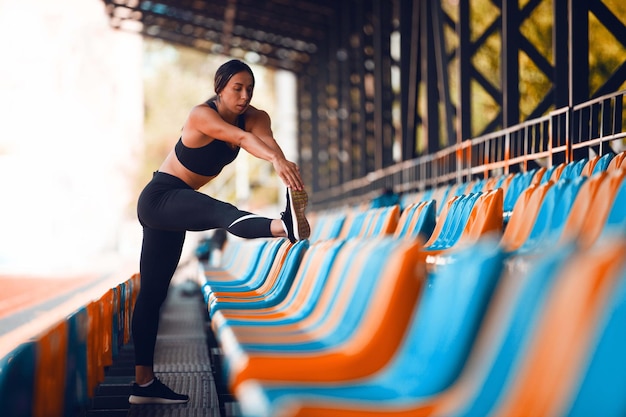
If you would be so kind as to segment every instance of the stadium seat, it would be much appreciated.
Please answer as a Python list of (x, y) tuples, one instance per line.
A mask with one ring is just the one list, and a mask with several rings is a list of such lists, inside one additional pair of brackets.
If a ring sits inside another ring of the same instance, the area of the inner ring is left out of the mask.
[[(280, 334), (270, 340), (261, 338), (253, 344), (241, 342), (242, 332), (235, 326), (225, 326), (219, 336), (224, 353), (229, 384), (232, 390), (242, 381), (252, 378), (262, 378), (298, 380), (337, 380), (369, 374), (380, 368), (394, 351), (401, 340), (413, 307), (423, 283), (418, 266), (425, 260), (420, 255), (421, 246), (417, 243), (390, 238), (362, 240), (349, 240), (341, 249), (331, 273), (334, 280), (341, 278), (337, 290), (329, 295), (333, 300), (322, 308), (330, 308), (320, 317), (321, 321), (314, 323), (296, 333)], [(277, 328), (267, 328), (267, 335), (271, 336)]]
[(610, 152), (600, 157), (595, 165), (591, 174), (592, 175), (602, 172), (606, 171), (610, 163), (615, 156), (614, 152)]
[(209, 316), (212, 318), (218, 310), (231, 308), (234, 306), (246, 309), (274, 305), (280, 302), (290, 290), (303, 256), (307, 251), (309, 247), (309, 240), (303, 240), (296, 243), (289, 247), (280, 262), (274, 263), (266, 278), (271, 285), (269, 289), (263, 293), (248, 294), (248, 296), (232, 294), (228, 297), (224, 296), (210, 299), (208, 305)]
[(14, 348), (10, 353), (0, 359), (0, 410), (2, 410), (2, 415), (8, 417), (16, 417), (29, 416), (33, 415), (35, 376), (35, 371), (37, 350), (36, 343), (32, 341), (27, 341)]
[[(517, 416), (540, 415), (562, 415), (567, 409), (575, 415), (615, 415), (625, 415), (626, 405), (623, 394), (626, 390), (626, 360), (623, 354), (626, 343), (626, 337), (623, 330), (626, 326), (626, 278), (623, 255), (626, 250), (626, 243), (623, 238), (575, 255), (560, 273), (549, 301), (534, 331), (534, 337), (529, 339), (512, 380), (504, 386), (500, 397), (494, 406), (495, 415)], [(602, 366), (588, 369), (588, 363), (593, 360), (604, 362)], [(585, 369), (592, 373), (601, 373), (606, 379), (597, 375), (585, 376)], [(606, 353), (614, 353), (610, 358), (602, 355)]]
[[(296, 383), (285, 381), (252, 380), (242, 383), (236, 392), (245, 417), (276, 416), (290, 417), (301, 416), (445, 416), (449, 417), (494, 415), (519, 416), (539, 415), (604, 416), (622, 416), (626, 411), (626, 358), (623, 354), (626, 344), (623, 330), (626, 325), (626, 270), (623, 258), (626, 242), (622, 234), (618, 239), (605, 239), (599, 246), (580, 252), (572, 245), (559, 245), (544, 252), (524, 276), (505, 274), (488, 304), (487, 313), (462, 372), (447, 388), (431, 391), (422, 387), (423, 383), (439, 375), (428, 358), (419, 354), (421, 345), (430, 346), (431, 338), (421, 338), (409, 361), (397, 365), (404, 371), (392, 376), (381, 372), (370, 377), (338, 383)], [(388, 385), (373, 385), (384, 380)]]
[(347, 216), (344, 210), (334, 212), (318, 214), (311, 228), (311, 235), (308, 239), (312, 242), (337, 238), (339, 237), (342, 228)]
[(264, 285), (269, 272), (277, 261), (277, 257), (289, 249), (292, 245), (288, 240), (284, 239), (268, 239), (268, 242), (263, 246), (262, 251), (256, 263), (251, 265), (246, 271), (243, 276), (233, 276), (233, 281), (225, 281), (211, 282), (207, 280), (202, 284), (202, 291), (206, 299), (210, 304), (210, 300), (213, 294), (225, 292), (240, 292), (253, 291)]
[(551, 180), (538, 186), (532, 185), (522, 192), (516, 203), (502, 237), (501, 242), (502, 247), (508, 252), (512, 252), (517, 250), (524, 244), (530, 233), (540, 210), (545, 196), (554, 184)]
[(554, 182), (556, 182), (560, 179), (562, 174), (565, 169), (567, 164), (563, 163), (559, 163), (561, 164), (556, 165), (552, 171), (552, 173), (549, 179), (550, 180)]
[[(256, 239), (252, 240), (245, 240), (229, 241), (224, 253), (222, 266), (218, 268), (214, 268), (207, 266), (203, 266), (203, 276), (201, 276), (201, 285), (208, 284), (208, 285), (215, 284), (222, 282), (237, 282), (242, 283), (248, 281), (248, 274), (253, 274), (257, 263), (263, 252), (264, 247), (268, 244), (269, 239)], [(241, 261), (245, 258), (245, 262)]]
[(429, 245), (433, 243), (443, 236), (454, 221), (454, 217), (460, 210), (458, 208), (467, 202), (467, 197), (463, 199), (463, 196), (453, 196), (448, 200), (438, 216), (434, 229), (429, 239), (425, 244)]
[(570, 162), (566, 164), (559, 178), (560, 179), (572, 180), (580, 176), (582, 172), (584, 167), (588, 162), (588, 158), (584, 158), (579, 160)]
[(79, 409), (87, 407), (89, 400), (87, 381), (87, 353), (88, 331), (88, 316), (86, 308), (82, 307), (70, 315), (67, 320), (68, 328), (68, 338), (66, 368), (65, 395), (65, 400), (64, 415), (73, 415)]
[(367, 220), (364, 228), (361, 233), (358, 234), (357, 237), (376, 237), (393, 234), (397, 226), (400, 215), (400, 205), (392, 205), (394, 206), (383, 207), (374, 211), (375, 212), (370, 213), (371, 219)]
[(590, 177), (592, 174), (595, 168), (595, 166), (598, 162), (600, 160), (600, 156), (596, 155), (588, 160), (584, 165), (580, 175), (583, 176)]
[(560, 180), (549, 189), (544, 197), (539, 211), (533, 224), (529, 234), (520, 247), (515, 250), (517, 254), (533, 252), (540, 250), (554, 242), (562, 232), (566, 217), (569, 213), (580, 188), (587, 178), (579, 176), (571, 180)]
[(607, 167), (607, 170), (612, 170), (621, 168), (623, 160), (626, 158), (626, 151), (622, 151), (613, 157), (609, 163)]
[[(296, 415), (300, 406), (312, 406), (306, 409), (312, 415), (324, 415), (341, 416), (353, 405), (360, 404), (346, 416), (376, 415), (378, 405), (387, 406), (392, 410), (413, 399), (435, 394), (443, 390), (456, 380), (466, 360), (487, 307), (500, 278), (504, 254), (493, 239), (488, 239), (454, 254), (448, 263), (429, 276), (412, 313), (406, 335), (391, 359), (382, 369), (368, 376), (341, 381), (328, 381), (306, 380), (306, 374), (296, 380), (257, 379), (244, 381), (237, 389), (236, 395), (242, 406), (244, 416)], [(315, 409), (316, 405), (328, 406), (336, 403), (337, 408)]]
[(372, 236), (378, 236), (382, 234), (392, 234), (399, 220), (400, 212), (399, 205), (378, 208), (356, 209), (351, 218), (343, 227), (339, 237), (345, 239)]
[(436, 200), (429, 200), (409, 205), (403, 212), (394, 231), (394, 237), (399, 238), (418, 238), (425, 242), (429, 239), (432, 234), (436, 224)]
[(585, 218), (581, 230), (581, 234), (579, 241), (581, 245), (587, 247), (592, 245), (603, 236), (607, 236), (616, 231), (620, 231), (624, 232), (626, 229), (626, 181), (623, 180), (626, 176), (626, 170), (622, 169), (607, 170), (607, 178), (603, 182), (594, 201), (593, 215)]
[[(61, 416), (64, 411), (65, 389), (68, 352), (68, 325), (66, 321), (61, 321), (51, 327), (35, 338), (36, 350), (35, 373), (33, 397), (33, 410), (32, 415), (36, 417)], [(100, 339), (105, 343), (105, 336)], [(106, 350), (101, 344), (102, 352)]]
[(504, 220), (507, 222), (518, 199), (521, 193), (529, 187), (536, 172), (535, 169), (527, 172), (522, 172), (514, 174), (506, 191), (503, 202), (504, 210)]
[(343, 245), (345, 240), (339, 240), (321, 242), (314, 244), (304, 257), (293, 287), (286, 298), (278, 304), (266, 307), (259, 306), (247, 309), (239, 308), (235, 305), (230, 309), (225, 309), (218, 311), (213, 319), (212, 326), (215, 334), (219, 335), (221, 327), (225, 325), (234, 326), (244, 326), (260, 324), (267, 326), (278, 324), (284, 325), (303, 319), (310, 314), (313, 309), (319, 306), (320, 294), (328, 288), (325, 283), (339, 250)]
[(439, 240), (439, 246), (425, 244), (425, 248), (428, 252), (427, 262), (432, 265), (444, 262), (441, 258), (446, 256), (459, 247), (475, 244), (480, 239), (489, 234), (494, 234), (499, 237), (502, 234), (503, 222), (502, 214), (503, 210), (503, 191), (499, 188), (479, 195), (477, 199), (465, 221), (461, 220), (457, 226), (454, 233), (446, 233), (448, 237)]
[(465, 195), (457, 196), (455, 199), (451, 200), (451, 204), (446, 213), (445, 217), (441, 216), (437, 222), (437, 226), (431, 237), (424, 245), (425, 249), (433, 252), (447, 249), (454, 245), (458, 240), (463, 232), (473, 209), (481, 194), (477, 193)]
[(503, 229), (503, 193), (502, 189), (497, 188), (481, 195), (472, 210), (465, 228), (459, 239), (459, 244), (464, 245), (473, 244), (487, 234), (492, 233), (501, 234)]

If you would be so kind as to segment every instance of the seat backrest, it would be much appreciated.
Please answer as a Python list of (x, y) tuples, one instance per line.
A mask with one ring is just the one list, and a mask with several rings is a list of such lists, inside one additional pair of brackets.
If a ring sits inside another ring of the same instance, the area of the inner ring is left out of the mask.
[(369, 224), (364, 230), (360, 237), (374, 237), (393, 234), (397, 226), (400, 215), (400, 209), (399, 204), (378, 209), (374, 216), (372, 218)]
[(501, 244), (506, 251), (511, 252), (520, 248), (528, 238), (543, 203), (545, 196), (554, 184), (551, 180), (539, 186), (530, 186), (523, 192), (514, 208), (513, 212), (502, 237)]
[(398, 223), (394, 232), (394, 237), (403, 237), (406, 233), (408, 229), (411, 222), (416, 215), (419, 216), (419, 213), (424, 203), (422, 202), (415, 202), (410, 204), (402, 210)]
[[(624, 270), (623, 254), (626, 250), (626, 241), (613, 242), (578, 253), (561, 270), (539, 321), (519, 361), (515, 374), (503, 391), (495, 415), (517, 416), (540, 415), (561, 415), (564, 406), (571, 402), (571, 394), (580, 387), (581, 377), (580, 373), (581, 365), (593, 351), (594, 332), (607, 330), (604, 323), (599, 320), (610, 306), (614, 290), (618, 285)], [(595, 400), (597, 415), (607, 415), (603, 410), (607, 401), (615, 399), (624, 407), (623, 393), (626, 386), (626, 379), (622, 376), (620, 384), (622, 388), (616, 399), (606, 393)], [(623, 339), (625, 321), (619, 329), (614, 328), (615, 336)]]
[(541, 255), (526, 273), (522, 275), (512, 273), (506, 268), (491, 299), (476, 338), (462, 372), (454, 384), (441, 396), (436, 397), (432, 404), (436, 410), (435, 415), (457, 416), (466, 415), (505, 415), (503, 414), (491, 414), (494, 405), (499, 402), (504, 390), (517, 374), (519, 366), (524, 360), (527, 347), (532, 340), (535, 332), (542, 322), (545, 309), (549, 303), (559, 272), (570, 259), (575, 250), (573, 244), (550, 248)]
[[(310, 244), (308, 240), (303, 240), (291, 245), (284, 257), (284, 261), (273, 266), (268, 275), (268, 280), (272, 280), (273, 284), (269, 290), (264, 294), (263, 305), (265, 306), (274, 305), (283, 300), (291, 287), (297, 274), (300, 274), (301, 269), (306, 269), (302, 258), (313, 256), (309, 254)], [(218, 302), (209, 305), (209, 310), (211, 317), (218, 310), (230, 308), (235, 306), (228, 302)], [(252, 308), (254, 305), (253, 301), (245, 304), (246, 308)], [(275, 280), (273, 278), (276, 273), (278, 275)]]
[[(425, 265), (425, 255), (419, 242), (394, 239), (385, 237), (374, 243), (372, 252), (349, 267), (350, 271), (359, 270), (358, 284), (347, 305), (348, 307), (335, 333), (339, 335), (346, 335), (347, 349), (341, 351), (356, 359), (355, 365), (364, 368), (360, 370), (362, 376), (381, 369), (388, 363), (405, 338), (409, 322), (413, 314), (419, 296), (424, 287), (426, 275)], [(367, 360), (357, 360), (365, 357)]]
[(340, 211), (338, 212), (321, 214), (315, 223), (311, 228), (311, 235), (308, 239), (312, 242), (338, 238), (340, 234), (347, 217), (346, 211)]
[[(61, 416), (64, 411), (65, 385), (67, 374), (67, 368), (66, 363), (67, 359), (68, 325), (67, 321), (60, 321), (42, 332), (35, 340), (37, 348), (37, 356), (35, 366), (35, 379), (33, 405), (33, 416)], [(107, 331), (112, 331), (112, 316), (101, 310), (100, 318), (98, 318), (99, 324), (93, 331), (101, 334), (97, 345), (89, 347), (97, 351), (93, 364), (97, 370), (92, 381), (98, 383), (104, 379), (104, 368), (113, 364), (110, 356), (111, 350), (111, 340)], [(88, 387), (89, 393), (93, 396), (96, 383)], [(100, 310), (109, 303), (100, 303)]]
[(590, 159), (585, 163), (581, 172), (580, 175), (588, 177), (592, 175), (593, 172), (596, 165), (600, 159), (600, 155), (596, 155), (596, 156)]
[(344, 240), (338, 239), (321, 242), (313, 245), (309, 249), (311, 256), (305, 255), (302, 261), (302, 268), (294, 279), (292, 284), (280, 305), (284, 309), (291, 309), (292, 312), (297, 312), (290, 315), (290, 320), (297, 320), (301, 317), (306, 316), (315, 306), (326, 283), (337, 256), (345, 242)]
[(418, 204), (408, 213), (402, 226), (399, 224), (394, 233), (394, 237), (399, 238), (418, 238), (424, 242), (428, 240), (432, 234), (436, 224), (436, 204), (435, 200), (429, 200)]
[(626, 151), (622, 151), (613, 157), (609, 163), (606, 169), (609, 170), (619, 169), (621, 167), (622, 163), (623, 160), (626, 159)]
[(542, 183), (542, 180), (547, 171), (547, 167), (541, 167), (537, 169), (536, 170), (533, 176), (532, 176), (530, 184), (533, 184), (538, 185)]
[[(85, 307), (83, 306), (74, 312), (67, 318), (68, 328), (68, 338), (66, 372), (67, 376), (65, 384), (64, 415), (71, 415), (78, 409), (87, 407), (90, 399), (87, 388), (87, 342), (88, 336), (87, 331), (89, 318)], [(130, 312), (126, 310), (126, 282), (120, 285), (120, 307), (119, 311), (123, 316), (114, 321), (114, 333), (116, 330), (116, 326), (119, 333), (114, 335), (113, 346), (117, 346), (121, 347), (125, 342), (124, 337), (124, 333), (127, 327), (130, 327), (130, 320), (126, 321), (126, 315), (130, 315)]]
[(503, 229), (503, 193), (501, 189), (495, 189), (481, 195), (472, 210), (462, 235), (459, 240), (459, 244), (465, 244), (475, 242), (481, 237), (492, 232), (501, 234)]
[(550, 181), (551, 180), (556, 183), (561, 177), (562, 174), (565, 169), (567, 164), (563, 163), (561, 163), (554, 167), (554, 168), (550, 177)]
[(592, 175), (602, 172), (606, 171), (610, 163), (615, 156), (614, 152), (610, 152), (600, 157), (595, 165), (591, 174)]
[(533, 178), (537, 170), (530, 170), (532, 171), (518, 173), (513, 177), (504, 197), (504, 211), (508, 212), (512, 211), (518, 199), (522, 192), (530, 186)]
[(626, 169), (614, 169), (606, 171), (607, 177), (603, 182), (594, 201), (593, 215), (588, 216), (584, 219), (584, 223), (581, 228), (580, 241), (581, 245), (585, 246), (589, 246), (595, 243), (595, 241), (605, 235), (612, 233), (615, 229), (624, 231), (626, 224), (626, 180)]
[(19, 345), (7, 355), (0, 359), (0, 405), (3, 415), (12, 416), (29, 416), (33, 415), (34, 394), (36, 355), (37, 355), (35, 342), (30, 341)]
[[(225, 260), (222, 267), (217, 268), (207, 267), (204, 268), (204, 277), (207, 283), (211, 283), (214, 280), (218, 280), (226, 276), (226, 279), (231, 280), (238, 277), (242, 277), (251, 272), (255, 267), (270, 239), (255, 239), (251, 240), (241, 241), (234, 244), (233, 249), (229, 250), (230, 253)], [(246, 262), (241, 262), (243, 258)], [(229, 242), (229, 248), (231, 247)]]
[(238, 296), (244, 296), (251, 293), (264, 293), (274, 286), (288, 253), (293, 246), (288, 239), (275, 239), (276, 241), (267, 245), (267, 255), (259, 265), (257, 270), (249, 277), (245, 280), (233, 281), (222, 283), (214, 283), (208, 286), (203, 287), (203, 291), (208, 295), (210, 300), (216, 297), (220, 298), (228, 295), (232, 295), (233, 287), (244, 287), (238, 290), (234, 290)]
[(431, 237), (424, 245), (425, 249), (430, 250), (438, 250), (448, 248), (456, 243), (460, 237), (470, 216), (472, 210), (477, 200), (481, 194), (479, 193), (459, 196), (452, 204), (444, 220), (439, 218), (438, 223), (444, 221), (440, 231), (436, 238)]
[(563, 171), (558, 179), (567, 179), (572, 180), (580, 176), (584, 166), (588, 163), (588, 158), (584, 158), (577, 161), (572, 161), (566, 164)]
[(457, 200), (461, 199), (458, 195), (448, 200), (441, 211), (436, 220), (436, 224), (434, 229), (429, 239), (426, 243), (427, 244), (435, 241), (440, 234), (443, 228), (450, 211), (455, 209), (458, 204)]
[(341, 232), (339, 238), (346, 239), (357, 237), (361, 232), (368, 214), (368, 210), (360, 208), (354, 207), (349, 210), (348, 216), (342, 227)]
[(549, 190), (545, 197), (533, 226), (528, 237), (518, 251), (527, 252), (537, 250), (541, 247), (556, 242), (562, 231), (565, 220), (571, 209), (580, 188), (587, 178), (579, 176), (571, 180), (560, 180)]
[(579, 384), (569, 397), (572, 401), (564, 403), (561, 409), (564, 415), (585, 417), (589, 415), (620, 416), (626, 415), (626, 396), (623, 395), (626, 390), (626, 338), (623, 333), (626, 326), (626, 275), (626, 269), (622, 269), (621, 274), (597, 320), (596, 327), (588, 339), (589, 351), (584, 359), (580, 361), (582, 367), (578, 378)]
[(494, 239), (484, 239), (469, 247), (460, 250), (451, 255), (448, 263), (439, 267), (429, 275), (416, 305), (403, 343), (387, 373), (387, 377), (396, 381), (411, 381), (411, 392), (407, 392), (411, 397), (429, 395), (439, 392), (451, 384), (460, 373), (470, 351), (494, 290), (498, 285), (505, 257), (503, 252)]
[(470, 200), (471, 195), (458, 195), (460, 196), (455, 196), (456, 198), (448, 211), (437, 239), (429, 239), (429, 241), (424, 244), (425, 248), (433, 249), (438, 248), (443, 245), (446, 241), (450, 240), (463, 216), (463, 212)]
[(594, 208), (596, 197), (603, 183), (607, 176), (606, 172), (602, 172), (589, 178), (581, 187), (577, 195), (568, 215), (561, 235), (559, 239), (563, 241), (578, 239), (582, 230), (584, 223), (592, 212), (596, 216)]

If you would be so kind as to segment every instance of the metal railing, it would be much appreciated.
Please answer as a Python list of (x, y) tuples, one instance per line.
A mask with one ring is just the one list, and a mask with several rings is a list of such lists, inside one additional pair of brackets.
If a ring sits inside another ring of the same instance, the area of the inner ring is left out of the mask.
[(566, 163), (596, 154), (600, 155), (611, 151), (618, 152), (623, 149), (626, 136), (626, 118), (624, 114), (624, 101), (626, 97), (626, 89), (573, 106), (557, 109), (544, 116), (495, 132), (464, 141), (459, 144), (369, 173), (365, 176), (313, 194), (310, 198), (312, 210), (320, 210), (340, 206), (359, 204), (380, 194), (382, 189), (391, 188), (400, 193), (415, 192), (455, 182), (461, 182), (476, 178), (486, 178), (496, 175), (529, 170), (537, 166), (549, 167), (561, 163)]

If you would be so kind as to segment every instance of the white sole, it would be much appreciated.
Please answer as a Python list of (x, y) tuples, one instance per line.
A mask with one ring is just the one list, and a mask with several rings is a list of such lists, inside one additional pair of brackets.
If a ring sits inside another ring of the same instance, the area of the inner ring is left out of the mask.
[(131, 395), (129, 398), (129, 403), (132, 404), (180, 404), (187, 403), (189, 400), (171, 400), (162, 398), (154, 397), (144, 397)]
[[(310, 235), (310, 227), (304, 213), (306, 207), (308, 203), (308, 195), (303, 191), (295, 191), (288, 189), (290, 201), (290, 209), (294, 232), (294, 236), (298, 241), (300, 240), (307, 239)], [(301, 210), (297, 211), (295, 210), (296, 205), (301, 206)], [(297, 196), (294, 198), (294, 193)]]

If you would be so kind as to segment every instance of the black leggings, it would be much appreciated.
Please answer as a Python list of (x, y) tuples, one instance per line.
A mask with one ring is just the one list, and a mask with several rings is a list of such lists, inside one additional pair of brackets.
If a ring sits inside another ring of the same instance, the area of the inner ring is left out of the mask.
[(156, 172), (139, 197), (137, 210), (139, 220), (143, 228), (143, 239), (140, 262), (140, 288), (133, 313), (132, 326), (136, 365), (152, 366), (158, 328), (160, 309), (167, 295), (170, 282), (180, 260), (186, 231), (199, 231), (222, 228), (235, 235), (245, 238), (272, 237), (270, 226), (272, 220), (238, 209), (234, 206), (194, 190), (177, 177), (164, 173)]

